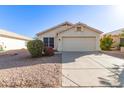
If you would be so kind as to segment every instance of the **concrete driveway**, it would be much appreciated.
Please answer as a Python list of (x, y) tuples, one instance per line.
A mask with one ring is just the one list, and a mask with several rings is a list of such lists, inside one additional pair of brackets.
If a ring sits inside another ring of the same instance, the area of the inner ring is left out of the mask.
[(97, 52), (63, 52), (62, 55), (62, 75), (63, 73), (62, 82), (62, 86), (65, 87), (109, 87), (107, 86), (114, 87), (120, 87), (124, 86), (124, 55), (120, 54), (108, 54)]

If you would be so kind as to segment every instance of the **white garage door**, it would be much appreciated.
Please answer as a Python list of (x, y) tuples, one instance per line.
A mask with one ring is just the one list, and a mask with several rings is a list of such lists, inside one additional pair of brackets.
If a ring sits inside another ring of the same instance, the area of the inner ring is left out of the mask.
[(96, 38), (94, 37), (63, 37), (63, 44), (62, 42), (63, 48), (62, 46), (63, 51), (95, 51), (96, 47)]

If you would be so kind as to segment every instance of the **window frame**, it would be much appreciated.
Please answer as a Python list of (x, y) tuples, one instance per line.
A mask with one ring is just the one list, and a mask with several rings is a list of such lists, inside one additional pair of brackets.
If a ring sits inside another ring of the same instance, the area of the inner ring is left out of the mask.
[[(54, 37), (43, 37), (43, 42), (45, 45), (45, 46), (54, 48)], [(46, 42), (47, 40), (47, 44), (45, 43), (45, 39), (47, 39)], [(53, 41), (49, 40), (52, 39), (53, 39)], [(52, 43), (51, 44), (51, 42), (52, 42)]]
[(49, 47), (50, 47), (54, 48), (54, 37), (49, 37)]
[[(45, 46), (50, 46), (48, 44), (48, 37), (44, 37), (43, 40), (43, 42)], [(46, 38), (47, 40), (45, 40)]]

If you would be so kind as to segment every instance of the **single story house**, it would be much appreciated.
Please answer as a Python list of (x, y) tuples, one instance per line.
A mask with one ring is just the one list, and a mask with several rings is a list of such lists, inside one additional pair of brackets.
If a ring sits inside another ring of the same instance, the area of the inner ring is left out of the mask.
[(45, 45), (49, 47), (53, 47), (55, 50), (60, 51), (96, 51), (100, 50), (100, 45), (99, 47), (100, 41), (99, 41), (101, 33), (103, 33), (103, 32), (87, 25), (83, 23), (77, 22), (79, 23), (73, 24), (69, 22), (65, 22), (63, 23), (62, 23), (58, 25), (48, 29), (44, 31), (42, 31), (36, 34), (39, 39), (43, 41)]
[[(118, 47), (120, 43), (124, 43), (124, 28), (122, 28), (108, 33), (105, 33), (105, 35), (111, 35), (112, 38), (114, 43), (113, 42), (113, 47)], [(123, 33), (123, 37), (122, 35)]]
[(26, 37), (15, 33), (6, 31), (7, 30), (0, 29), (0, 50), (12, 50), (26, 48), (26, 42), (30, 40), (32, 40), (32, 38)]

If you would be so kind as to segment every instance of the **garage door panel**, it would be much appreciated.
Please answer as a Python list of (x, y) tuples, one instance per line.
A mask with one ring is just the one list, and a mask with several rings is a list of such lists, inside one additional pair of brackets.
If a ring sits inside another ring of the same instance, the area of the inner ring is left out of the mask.
[(96, 47), (96, 38), (94, 37), (75, 37), (77, 38), (73, 37), (75, 38), (71, 37), (64, 37), (63, 40), (63, 45), (62, 43), (63, 47), (63, 51), (94, 51)]

